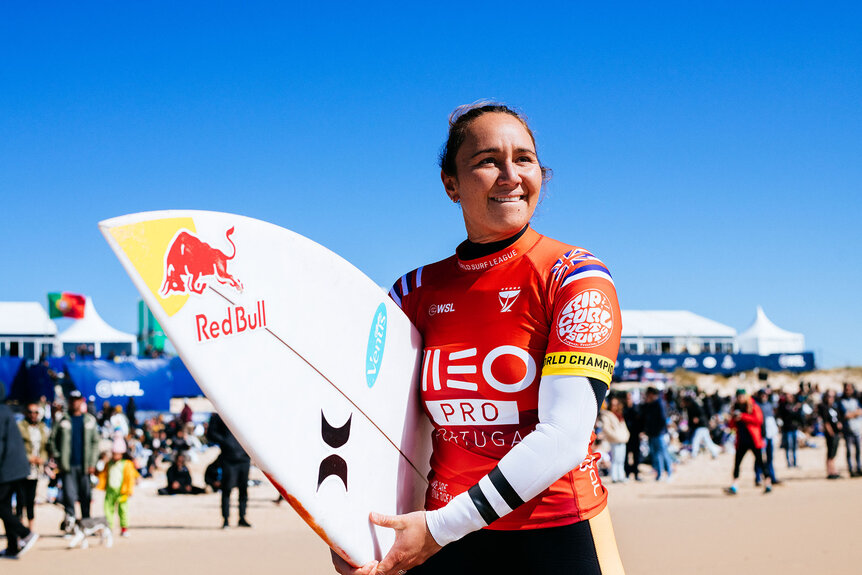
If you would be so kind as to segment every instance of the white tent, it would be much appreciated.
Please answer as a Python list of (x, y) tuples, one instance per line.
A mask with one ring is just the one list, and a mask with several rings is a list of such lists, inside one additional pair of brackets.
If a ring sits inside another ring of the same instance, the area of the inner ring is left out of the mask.
[(0, 302), (0, 356), (10, 355), (30, 360), (38, 359), (42, 354), (49, 354), (53, 351), (57, 328), (54, 322), (50, 320), (44, 308), (38, 302)]
[(676, 353), (729, 353), (733, 351), (736, 332), (733, 328), (685, 310), (622, 310), (622, 329), (621, 348), (626, 353)]
[(81, 345), (92, 345), (95, 357), (102, 357), (102, 346), (105, 345), (112, 348), (117, 346), (111, 344), (130, 344), (131, 354), (137, 355), (137, 339), (135, 335), (123, 332), (112, 327), (103, 320), (95, 309), (91, 298), (87, 297), (83, 318), (75, 321), (70, 327), (60, 334), (57, 338), (61, 345), (65, 348), (66, 344)]
[(56, 325), (49, 318), (44, 308), (38, 302), (0, 302), (0, 335), (53, 336), (57, 333)]
[(804, 351), (805, 346), (803, 334), (791, 332), (780, 328), (770, 321), (765, 314), (762, 307), (758, 306), (755, 320), (750, 327), (738, 336), (737, 341), (741, 353), (755, 353), (761, 355), (766, 355), (778, 353), (800, 353)]
[(737, 333), (733, 328), (685, 310), (673, 311), (631, 310), (622, 310), (622, 337), (680, 337), (685, 336), (707, 338), (733, 338)]

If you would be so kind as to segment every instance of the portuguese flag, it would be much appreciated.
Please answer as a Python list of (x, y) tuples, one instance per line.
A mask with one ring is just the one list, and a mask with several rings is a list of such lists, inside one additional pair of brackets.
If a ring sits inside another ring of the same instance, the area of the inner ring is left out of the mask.
[(85, 296), (66, 292), (55, 292), (48, 294), (48, 309), (50, 318), (65, 317), (80, 319), (84, 317), (85, 300)]

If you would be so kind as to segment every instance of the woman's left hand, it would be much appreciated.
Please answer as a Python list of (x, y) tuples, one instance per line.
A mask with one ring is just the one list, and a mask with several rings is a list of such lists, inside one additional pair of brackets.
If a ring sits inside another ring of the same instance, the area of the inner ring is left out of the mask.
[(430, 557), (442, 548), (432, 537), (427, 527), (424, 510), (401, 515), (391, 516), (376, 513), (372, 513), (370, 517), (371, 522), (379, 526), (391, 528), (396, 531), (396, 537), (392, 547), (377, 567), (377, 575), (402, 575), (406, 571), (423, 563)]

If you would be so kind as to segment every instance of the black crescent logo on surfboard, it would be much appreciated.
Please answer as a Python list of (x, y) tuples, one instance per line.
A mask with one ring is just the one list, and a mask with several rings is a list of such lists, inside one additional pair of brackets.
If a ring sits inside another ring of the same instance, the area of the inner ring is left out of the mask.
[[(337, 428), (331, 425), (327, 420), (321, 409), (321, 432), (322, 438), (326, 444), (334, 449), (337, 449), (345, 445), (349, 438), (352, 418), (352, 413), (345, 424)], [(321, 463), (319, 467), (317, 490), (327, 477), (334, 475), (340, 478), (346, 490), (348, 489), (347, 484), (347, 463), (343, 458), (336, 454), (332, 454), (325, 458)]]

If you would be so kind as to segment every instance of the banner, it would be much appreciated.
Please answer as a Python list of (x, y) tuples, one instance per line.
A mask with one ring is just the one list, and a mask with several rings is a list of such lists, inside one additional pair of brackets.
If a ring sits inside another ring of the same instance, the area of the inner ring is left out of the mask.
[(196, 397), (204, 395), (199, 387), (182, 361), (179, 357), (175, 357), (170, 360), (170, 367), (173, 377), (173, 384), (172, 393), (173, 397)]
[(23, 359), (19, 357), (10, 357), (0, 357), (0, 380), (4, 385), (6, 394), (11, 396), (11, 390), (13, 382), (20, 369)]
[(671, 372), (679, 368), (700, 373), (730, 375), (752, 370), (756, 368), (772, 371), (789, 371), (797, 373), (815, 370), (814, 352), (801, 352), (803, 353), (775, 354), (764, 356), (753, 354), (701, 354), (619, 355), (613, 377), (619, 381), (634, 381), (642, 379), (643, 374), (648, 371), (663, 372)]
[(69, 361), (66, 365), (72, 382), (86, 398), (93, 396), (98, 409), (105, 400), (113, 406), (121, 405), (125, 408), (130, 398), (134, 398), (136, 409), (148, 411), (169, 411), (172, 392), (172, 382), (173, 378), (168, 359), (151, 359), (145, 360), (132, 359), (121, 362), (98, 360), (89, 360)]

